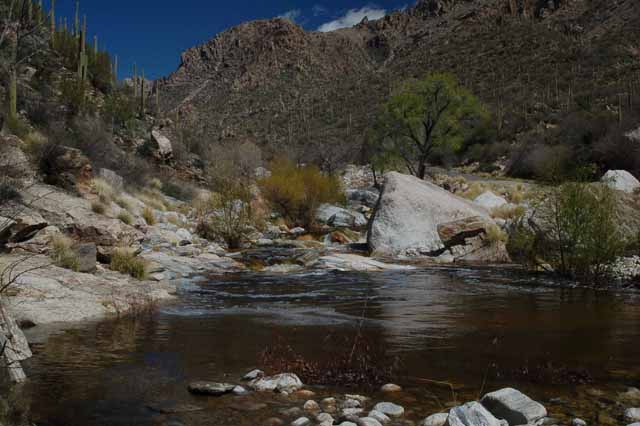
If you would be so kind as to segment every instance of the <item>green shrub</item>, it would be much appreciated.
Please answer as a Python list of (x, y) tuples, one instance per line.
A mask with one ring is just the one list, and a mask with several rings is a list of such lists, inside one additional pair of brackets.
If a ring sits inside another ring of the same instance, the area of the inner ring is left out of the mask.
[(124, 210), (122, 210), (118, 215), (118, 219), (122, 221), (124, 223), (128, 225), (130, 225), (132, 224), (134, 219), (130, 213)]
[(602, 184), (588, 184), (577, 182), (569, 182), (554, 188), (548, 193), (539, 210), (542, 223), (541, 241), (536, 248), (540, 256), (549, 262), (560, 274), (574, 279), (587, 280), (598, 284), (606, 274), (607, 266), (624, 251), (624, 239), (617, 224), (618, 206), (614, 191)]
[(94, 178), (91, 183), (91, 185), (95, 193), (99, 196), (100, 200), (103, 204), (111, 204), (115, 196), (115, 192), (111, 185), (105, 180), (100, 178)]
[(112, 252), (110, 267), (112, 270), (127, 274), (139, 280), (144, 280), (147, 275), (147, 266), (145, 261), (137, 256), (131, 249), (121, 248), (117, 248)]
[(152, 209), (146, 206), (142, 213), (142, 216), (149, 226), (150, 225), (155, 225), (157, 222), (157, 220), (154, 213)]
[(344, 203), (345, 197), (340, 180), (336, 177), (322, 174), (320, 170), (314, 166), (299, 167), (288, 161), (278, 161), (271, 166), (272, 176), (260, 180), (258, 184), (265, 198), (271, 206), (286, 218), (290, 225), (298, 225), (310, 228), (314, 225), (316, 211), (322, 203)]
[(499, 226), (495, 225), (490, 225), (486, 230), (485, 241), (493, 244), (498, 243), (504, 243), (508, 241), (508, 236)]
[(247, 232), (255, 223), (255, 216), (251, 205), (252, 197), (248, 185), (236, 181), (227, 183), (219, 188), (218, 192), (213, 194), (198, 206), (198, 233), (204, 238), (211, 240), (223, 239), (231, 249), (238, 249), (246, 239)]
[(76, 253), (73, 249), (73, 241), (67, 237), (62, 235), (59, 235), (52, 238), (51, 244), (50, 257), (55, 265), (63, 268), (72, 270), (77, 272), (80, 267), (80, 262)]

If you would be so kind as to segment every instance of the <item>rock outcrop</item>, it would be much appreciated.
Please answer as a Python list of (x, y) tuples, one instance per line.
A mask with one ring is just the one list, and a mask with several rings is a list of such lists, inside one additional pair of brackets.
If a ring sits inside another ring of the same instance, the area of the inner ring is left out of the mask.
[(611, 188), (620, 191), (631, 194), (640, 188), (640, 181), (630, 173), (626, 171), (622, 170), (613, 170), (607, 172), (602, 179), (602, 182)]
[(406, 255), (418, 255), (439, 256), (448, 250), (457, 257), (480, 261), (503, 261), (507, 258), (503, 249), (485, 251), (484, 248), (493, 244), (482, 239), (489, 226), (496, 226), (486, 210), (471, 202), (456, 196), (435, 185), (411, 176), (394, 173), (387, 174), (381, 196), (370, 223), (368, 241), (371, 252), (377, 255), (391, 256)]

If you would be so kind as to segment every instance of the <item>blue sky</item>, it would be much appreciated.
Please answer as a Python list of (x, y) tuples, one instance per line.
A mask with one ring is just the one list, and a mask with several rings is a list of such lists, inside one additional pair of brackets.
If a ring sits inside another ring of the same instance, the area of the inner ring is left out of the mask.
[[(159, 0), (80, 0), (81, 13), (87, 15), (90, 40), (97, 33), (101, 47), (105, 45), (110, 52), (119, 56), (120, 76), (130, 75), (134, 61), (145, 69), (148, 79), (168, 75), (178, 67), (180, 53), (190, 47), (203, 43), (222, 31), (245, 21), (283, 16), (288, 16), (308, 30), (329, 30), (351, 24), (365, 14), (377, 17), (403, 7), (414, 0), (379, 0), (371, 3), (366, 0), (238, 0), (227, 1), (183, 0), (179, 1)], [(56, 0), (57, 16), (67, 16), (71, 22), (75, 12), (75, 0)], [(45, 0), (45, 5), (49, 4), (51, 0)]]

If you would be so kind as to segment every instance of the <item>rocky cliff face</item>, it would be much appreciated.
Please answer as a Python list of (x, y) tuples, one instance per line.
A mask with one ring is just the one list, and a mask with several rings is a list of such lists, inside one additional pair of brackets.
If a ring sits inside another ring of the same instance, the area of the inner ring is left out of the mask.
[[(179, 70), (159, 82), (163, 95), (163, 109), (174, 116), (177, 112), (190, 115), (201, 124), (200, 133), (212, 141), (253, 141), (273, 153), (285, 149), (306, 159), (328, 164), (338, 159), (353, 159), (358, 155), (365, 130), (370, 123), (377, 108), (393, 88), (408, 78), (420, 76), (432, 70), (452, 71), (489, 105), (506, 104), (508, 110), (522, 111), (522, 101), (543, 98), (558, 75), (560, 90), (585, 91), (627, 80), (638, 60), (637, 47), (640, 43), (640, 5), (634, 0), (432, 0), (420, 0), (415, 6), (403, 12), (395, 12), (377, 21), (364, 21), (352, 28), (328, 33), (307, 32), (290, 21), (278, 19), (245, 23), (222, 33), (208, 42), (184, 52)], [(504, 120), (513, 123), (517, 117), (508, 115)]]

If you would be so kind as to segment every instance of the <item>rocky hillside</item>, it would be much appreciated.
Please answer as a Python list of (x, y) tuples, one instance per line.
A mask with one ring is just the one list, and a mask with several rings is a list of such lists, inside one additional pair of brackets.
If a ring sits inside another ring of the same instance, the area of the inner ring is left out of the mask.
[(257, 143), (271, 153), (287, 150), (305, 159), (332, 165), (337, 159), (356, 158), (360, 151), (364, 133), (378, 106), (393, 88), (408, 78), (422, 75), (431, 70), (451, 71), (492, 107), (508, 141), (518, 134), (553, 120), (562, 111), (587, 99), (605, 109), (617, 107), (619, 94), (637, 90), (640, 52), (640, 4), (634, 0), (556, 0), (548, 1), (508, 0), (420, 0), (416, 5), (402, 12), (395, 12), (378, 21), (364, 21), (355, 27), (328, 33), (308, 32), (284, 19), (249, 22), (223, 32), (208, 42), (184, 52), (179, 70), (159, 82), (163, 95), (163, 110), (175, 118), (177, 111), (202, 123), (199, 131), (214, 141), (249, 141)]

